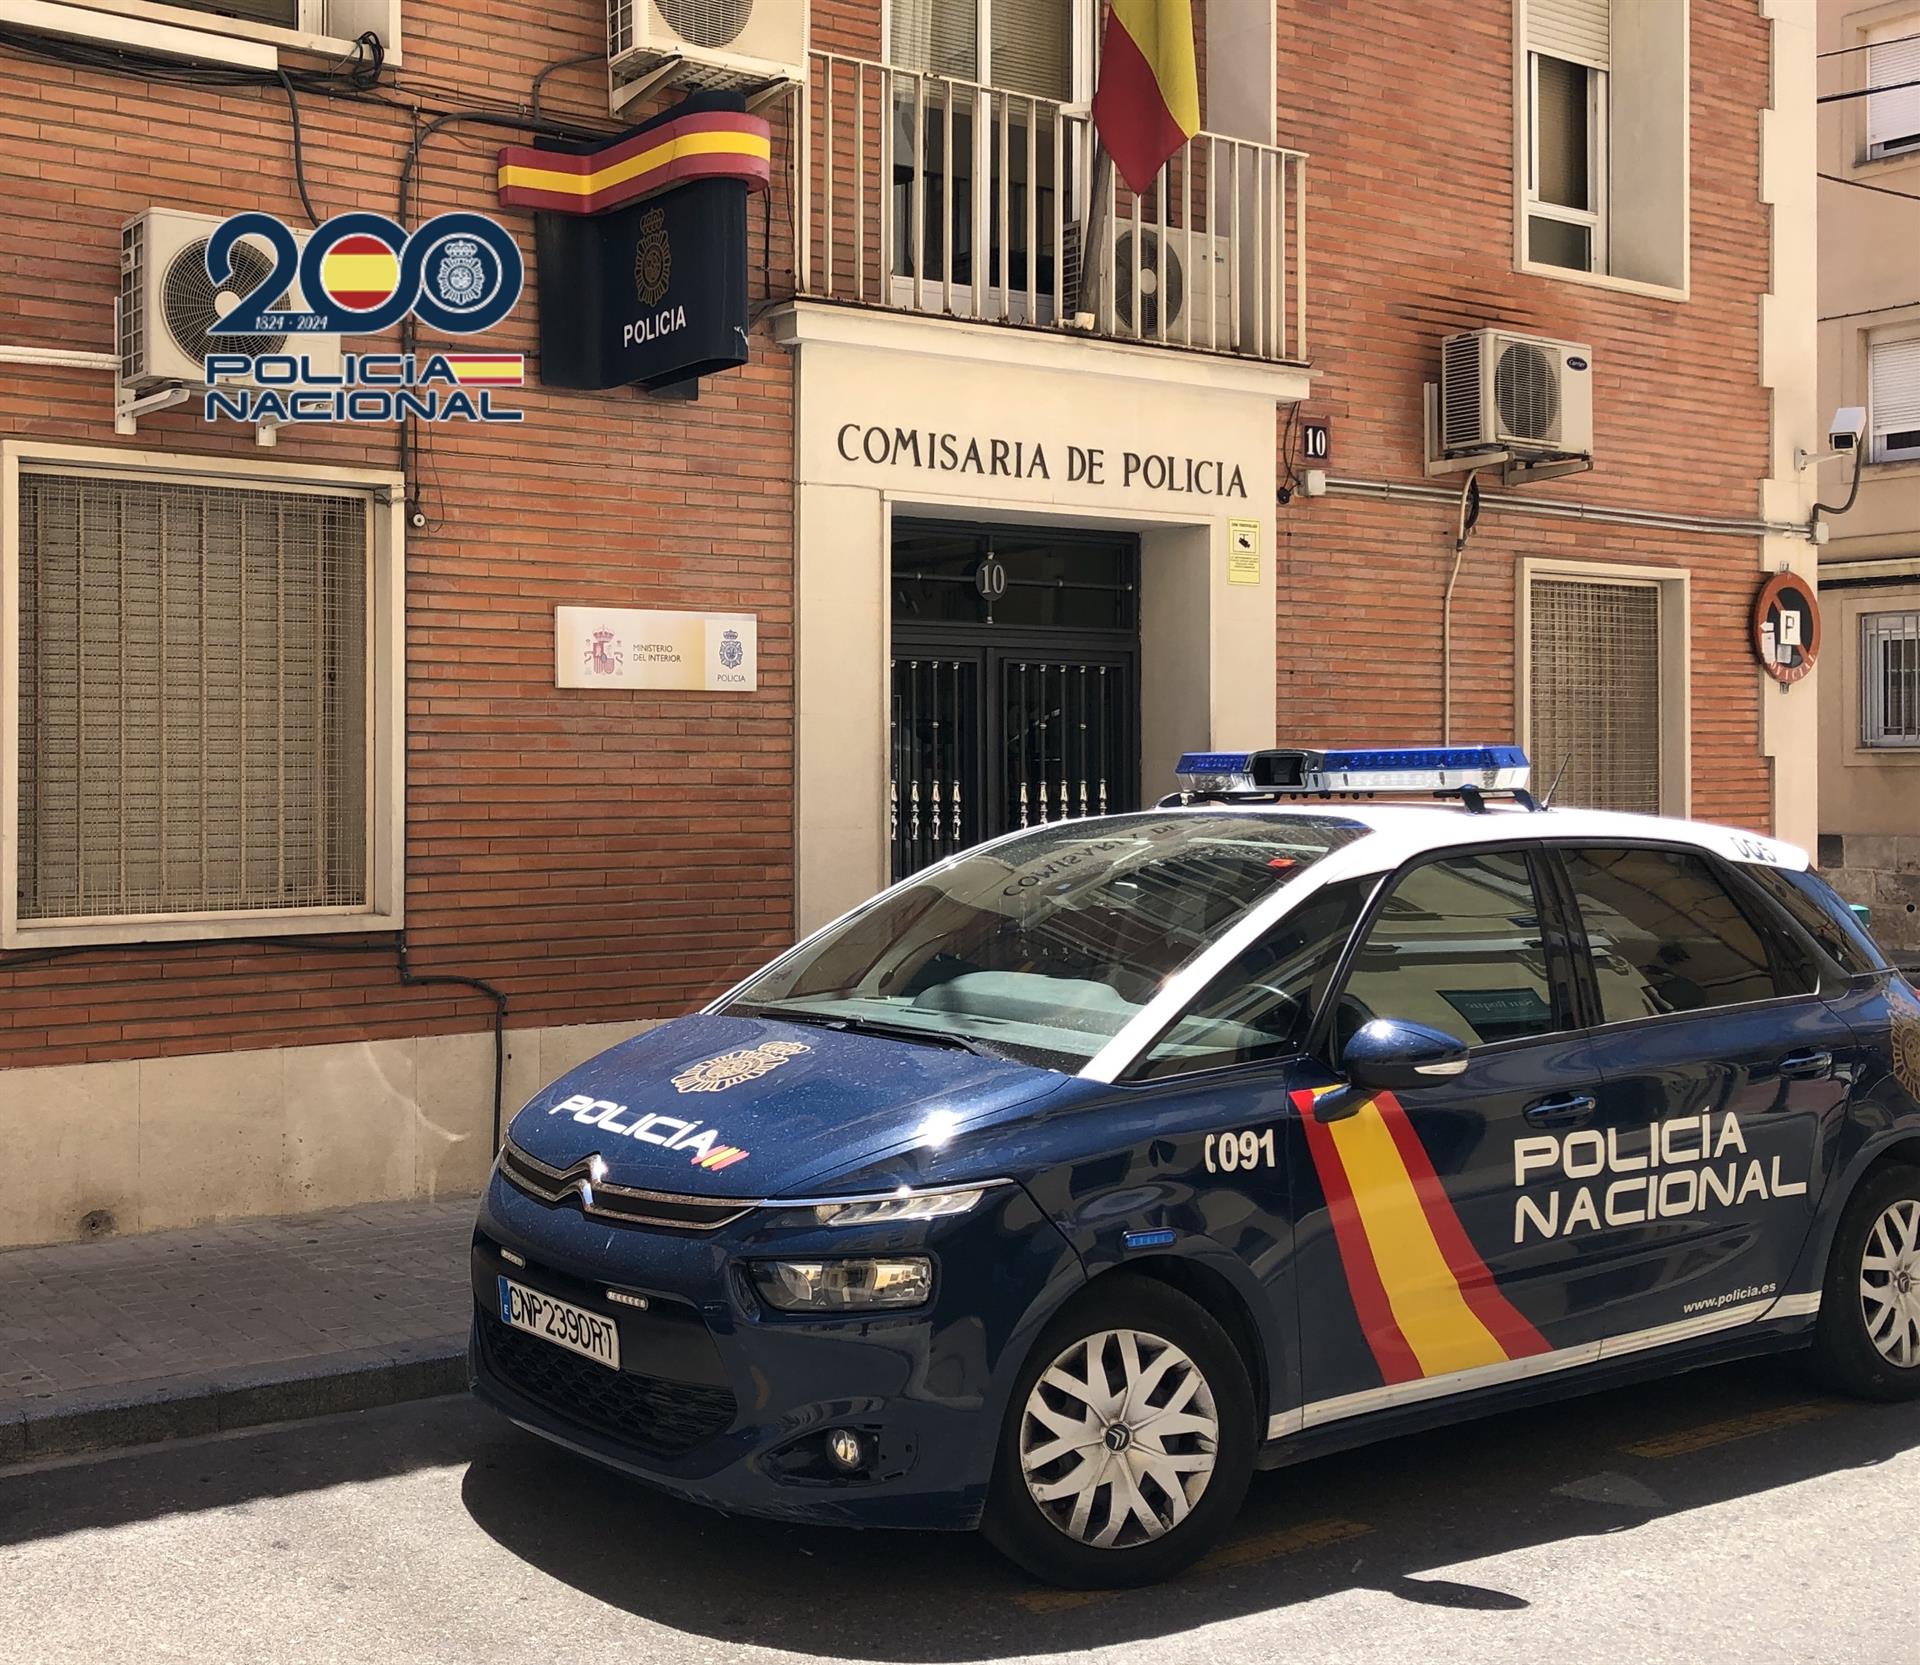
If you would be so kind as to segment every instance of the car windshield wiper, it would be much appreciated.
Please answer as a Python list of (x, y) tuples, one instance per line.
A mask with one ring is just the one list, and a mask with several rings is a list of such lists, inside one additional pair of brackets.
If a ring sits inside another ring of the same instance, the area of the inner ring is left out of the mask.
[(909, 1024), (895, 1023), (880, 1019), (797, 1009), (778, 1004), (756, 1004), (735, 1009), (757, 1016), (955, 1050), (1001, 1061), (1015, 1061), (1008, 1052), (976, 1038), (948, 1031), (923, 1029)]

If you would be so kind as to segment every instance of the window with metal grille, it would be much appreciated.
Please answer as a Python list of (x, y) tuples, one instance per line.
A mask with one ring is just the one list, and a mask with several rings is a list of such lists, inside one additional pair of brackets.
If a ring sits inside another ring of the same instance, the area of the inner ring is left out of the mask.
[(20, 475), (18, 917), (24, 923), (366, 908), (369, 904), (369, 583), (372, 501), (364, 494), (228, 486), (99, 473), (25, 470)]
[(173, 4), (191, 10), (297, 28), (301, 21), (301, 0), (169, 0)]
[(1545, 577), (1532, 579), (1530, 601), (1530, 753), (1540, 785), (1560, 780), (1556, 803), (1654, 814), (1661, 809), (1662, 755), (1660, 588), (1657, 583)]
[(1920, 611), (1866, 613), (1862, 618), (1862, 647), (1863, 745), (1870, 747), (1905, 748), (1920, 747)]

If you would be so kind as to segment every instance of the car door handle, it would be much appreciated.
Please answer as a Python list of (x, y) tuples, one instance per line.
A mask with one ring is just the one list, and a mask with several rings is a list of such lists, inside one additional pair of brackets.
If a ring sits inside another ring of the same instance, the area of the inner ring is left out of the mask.
[(1585, 1120), (1595, 1111), (1598, 1102), (1590, 1094), (1556, 1096), (1542, 1099), (1526, 1107), (1523, 1113), (1526, 1120), (1532, 1125), (1546, 1127), (1561, 1126)]
[(1792, 1053), (1781, 1059), (1777, 1067), (1779, 1077), (1790, 1079), (1815, 1079), (1830, 1076), (1833, 1070), (1833, 1058), (1831, 1052), (1823, 1049), (1806, 1049)]

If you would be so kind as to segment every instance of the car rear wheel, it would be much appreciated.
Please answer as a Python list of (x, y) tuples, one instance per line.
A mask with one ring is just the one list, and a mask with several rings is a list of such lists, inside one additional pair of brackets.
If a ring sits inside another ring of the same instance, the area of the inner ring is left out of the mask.
[(1868, 1177), (1852, 1199), (1834, 1239), (1814, 1347), (1816, 1367), (1832, 1386), (1862, 1397), (1887, 1401), (1920, 1397), (1920, 1167), (1895, 1163)]
[(995, 1546), (1040, 1579), (1078, 1589), (1149, 1583), (1169, 1576), (1202, 1555), (1230, 1525), (1248, 1488), (1257, 1443), (1256, 1416), (1247, 1370), (1223, 1327), (1187, 1296), (1149, 1279), (1117, 1275), (1097, 1283), (1042, 1332), (1016, 1385), (1003, 1433), (984, 1529)]

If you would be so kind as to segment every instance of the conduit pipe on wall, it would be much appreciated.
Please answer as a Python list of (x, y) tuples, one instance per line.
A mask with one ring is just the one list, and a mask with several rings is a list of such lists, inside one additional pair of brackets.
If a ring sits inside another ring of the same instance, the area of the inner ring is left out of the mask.
[(114, 353), (0, 344), (0, 363), (65, 368), (117, 370), (120, 358)]
[[(1811, 533), (1806, 523), (1692, 515), (1524, 496), (1517, 493), (1483, 495), (1482, 507), (1489, 511), (1535, 515), (1552, 519), (1746, 538), (1773, 536), (1794, 537), (1811, 541)], [(1454, 508), (1459, 502), (1459, 492), (1452, 488), (1392, 481), (1329, 477), (1326, 494), (1423, 503)]]

